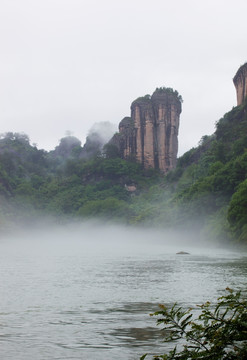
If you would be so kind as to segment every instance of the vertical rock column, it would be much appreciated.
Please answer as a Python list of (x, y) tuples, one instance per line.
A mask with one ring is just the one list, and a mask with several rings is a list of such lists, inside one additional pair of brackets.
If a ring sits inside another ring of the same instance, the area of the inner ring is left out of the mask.
[(132, 114), (132, 118), (134, 121), (134, 126), (136, 130), (136, 161), (140, 163), (143, 163), (143, 143), (142, 130), (143, 132), (141, 121), (141, 113), (140, 108), (137, 103), (134, 107), (133, 105)]
[(121, 157), (127, 160), (134, 159), (143, 165), (146, 169), (151, 168), (155, 168), (165, 173), (174, 168), (176, 165), (178, 146), (178, 138), (179, 118), (181, 111), (181, 98), (176, 91), (170, 88), (158, 88), (150, 98), (150, 94), (137, 99), (131, 104), (131, 117), (123, 119), (119, 125), (119, 135), (115, 135), (110, 142), (118, 147)]
[(151, 103), (150, 103), (148, 107), (146, 109), (144, 113), (144, 144), (143, 149), (144, 167), (147, 168), (154, 168), (154, 118), (153, 111)]
[(136, 147), (136, 136), (135, 132), (134, 123), (131, 117), (126, 117), (122, 119), (122, 120), (119, 124), (119, 133), (114, 135), (112, 139), (110, 141), (111, 144), (116, 145), (118, 149), (121, 157), (125, 159), (135, 159)]
[(136, 100), (132, 103), (131, 108), (131, 116), (133, 120), (136, 136), (136, 161), (140, 162), (146, 168), (154, 168), (154, 120), (155, 122), (152, 104), (150, 97), (146, 98), (145, 97)]
[(166, 171), (168, 171), (174, 168), (175, 168), (177, 160), (178, 144), (178, 136), (179, 122), (180, 108), (176, 105), (178, 104), (172, 104), (171, 107), (171, 112), (169, 128), (170, 126), (170, 132), (169, 145), (167, 151), (167, 162)]
[(156, 124), (156, 137), (157, 141), (156, 142), (156, 152), (158, 163), (158, 167), (162, 172), (166, 172), (166, 151), (165, 147), (166, 141), (166, 121), (165, 123), (166, 115), (166, 108), (164, 104), (159, 104), (158, 107), (157, 119)]
[(247, 63), (246, 63), (240, 67), (237, 72), (233, 79), (234, 84), (236, 89), (237, 95), (237, 104), (238, 106), (242, 104), (244, 101), (247, 95)]
[(161, 89), (157, 89), (153, 94), (151, 99), (153, 104), (154, 112), (156, 118), (155, 121), (156, 126), (155, 130), (155, 136), (157, 140), (155, 143), (156, 145), (155, 153), (157, 154), (158, 164), (158, 169), (165, 173), (172, 169), (176, 166), (177, 155), (178, 149), (178, 140), (179, 118), (181, 111), (181, 102), (177, 96), (174, 92), (168, 92)]

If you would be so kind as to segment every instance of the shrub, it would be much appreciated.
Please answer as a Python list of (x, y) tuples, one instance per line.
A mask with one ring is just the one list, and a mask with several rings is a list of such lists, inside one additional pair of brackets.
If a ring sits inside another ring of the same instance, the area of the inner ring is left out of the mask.
[[(240, 291), (235, 292), (227, 287), (228, 294), (219, 298), (214, 308), (209, 301), (200, 306), (201, 312), (197, 319), (193, 319), (192, 309), (185, 311), (180, 307), (175, 304), (170, 310), (162, 304), (160, 310), (150, 315), (155, 315), (160, 317), (156, 322), (162, 325), (167, 332), (164, 334), (168, 334), (165, 341), (185, 340), (186, 344), (182, 345), (182, 349), (178, 351), (176, 346), (167, 354), (153, 356), (154, 360), (171, 360), (176, 359), (185, 360), (189, 359), (226, 360), (243, 360), (247, 359), (247, 300), (242, 296)], [(139, 360), (144, 360), (148, 354), (144, 354)]]

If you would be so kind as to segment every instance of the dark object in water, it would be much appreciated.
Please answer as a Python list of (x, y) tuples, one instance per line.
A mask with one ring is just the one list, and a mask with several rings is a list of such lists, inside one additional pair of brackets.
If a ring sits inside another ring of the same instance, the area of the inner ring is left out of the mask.
[(190, 254), (190, 253), (184, 251), (180, 251), (175, 254), (183, 255)]

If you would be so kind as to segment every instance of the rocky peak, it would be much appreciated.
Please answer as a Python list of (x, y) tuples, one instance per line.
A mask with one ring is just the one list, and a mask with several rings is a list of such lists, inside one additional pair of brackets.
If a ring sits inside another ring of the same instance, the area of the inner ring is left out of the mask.
[(246, 63), (240, 67), (234, 77), (233, 80), (236, 89), (237, 97), (237, 104), (238, 106), (242, 104), (244, 101), (247, 95), (247, 63)]
[(134, 159), (142, 164), (146, 168), (155, 168), (165, 173), (176, 166), (177, 153), (178, 149), (178, 140), (177, 140), (182, 99), (178, 92), (170, 88), (157, 88), (153, 94), (140, 97), (133, 101), (131, 105), (131, 117), (126, 117), (119, 123), (119, 133), (114, 136), (111, 142), (118, 147), (121, 157), (125, 159)]

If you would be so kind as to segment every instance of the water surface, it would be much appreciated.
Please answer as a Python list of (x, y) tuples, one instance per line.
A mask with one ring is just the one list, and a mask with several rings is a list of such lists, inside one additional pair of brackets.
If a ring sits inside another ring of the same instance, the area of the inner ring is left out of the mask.
[[(177, 242), (173, 235), (160, 232), (126, 230), (116, 227), (101, 227), (92, 224), (81, 227), (77, 226), (54, 228), (4, 237), (0, 241), (0, 358), (5, 360), (90, 359), (132, 360), (147, 352), (152, 353), (165, 351), (165, 346), (162, 342), (160, 331), (150, 313), (158, 309), (159, 302), (171, 306), (175, 301), (185, 307), (195, 306), (209, 300), (214, 301), (223, 294), (225, 287), (244, 288), (246, 284), (247, 267), (245, 254), (235, 253), (230, 251), (190, 245), (181, 238)], [(190, 255), (176, 255), (179, 250), (189, 251)]]

